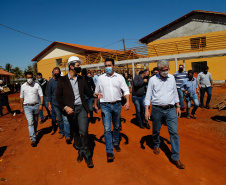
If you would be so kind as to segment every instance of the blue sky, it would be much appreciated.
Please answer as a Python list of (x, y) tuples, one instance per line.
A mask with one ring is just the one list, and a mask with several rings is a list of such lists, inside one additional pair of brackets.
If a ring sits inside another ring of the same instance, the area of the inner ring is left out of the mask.
[[(0, 0), (0, 24), (2, 24), (38, 37), (53, 41), (57, 41), (99, 47), (103, 47), (110, 44), (125, 38), (126, 48), (137, 46), (136, 41), (127, 39), (139, 39), (193, 10), (203, 10), (221, 12), (226, 12), (226, 0), (188, 0), (178, 1), (160, 0), (156, 1), (150, 0), (82, 0), (19, 0)], [(47, 47), (51, 43), (24, 35), (0, 26), (0, 66), (5, 67), (5, 63), (10, 63), (15, 67), (20, 67), (23, 71), (27, 66), (32, 64), (31, 59)], [(105, 47), (111, 49), (123, 49), (122, 41), (121, 42)]]

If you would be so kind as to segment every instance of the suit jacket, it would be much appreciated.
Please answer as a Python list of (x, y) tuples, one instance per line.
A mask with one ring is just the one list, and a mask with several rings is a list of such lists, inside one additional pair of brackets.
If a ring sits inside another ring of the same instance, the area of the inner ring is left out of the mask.
[[(75, 98), (74, 94), (68, 75), (66, 75), (64, 76), (59, 78), (58, 81), (56, 93), (56, 98), (58, 103), (61, 110), (64, 110), (64, 107), (67, 106), (73, 109), (74, 109), (74, 104)], [(89, 112), (88, 104), (87, 103), (85, 99), (85, 95), (89, 97), (93, 97), (93, 95), (86, 82), (82, 76), (78, 75), (77, 79), (79, 92), (83, 107), (84, 107), (87, 112)]]

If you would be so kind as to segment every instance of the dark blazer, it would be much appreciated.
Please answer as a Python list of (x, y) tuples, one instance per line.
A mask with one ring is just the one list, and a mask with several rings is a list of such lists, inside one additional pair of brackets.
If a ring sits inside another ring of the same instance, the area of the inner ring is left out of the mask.
[[(56, 98), (58, 103), (61, 110), (64, 110), (64, 107), (67, 106), (73, 109), (74, 109), (74, 103), (75, 99), (74, 94), (68, 75), (66, 75), (64, 76), (59, 78), (57, 86), (56, 94)], [(78, 84), (79, 92), (83, 107), (84, 107), (87, 112), (89, 112), (88, 104), (87, 103), (85, 99), (85, 95), (89, 97), (93, 97), (93, 95), (86, 82), (82, 76), (78, 75)]]

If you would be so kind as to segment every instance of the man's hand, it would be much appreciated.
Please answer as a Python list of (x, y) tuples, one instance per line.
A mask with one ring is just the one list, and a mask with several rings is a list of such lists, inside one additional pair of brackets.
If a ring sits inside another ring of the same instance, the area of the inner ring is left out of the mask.
[(100, 93), (96, 93), (95, 91), (94, 96), (94, 97), (99, 99), (102, 98), (103, 98), (103, 94)]
[(125, 110), (129, 110), (130, 108), (130, 103), (128, 102), (126, 102), (124, 106)]
[(99, 112), (99, 108), (98, 108), (97, 104), (94, 104), (95, 113), (98, 113)]
[(144, 82), (147, 83), (149, 81), (146, 79), (144, 79)]
[(39, 111), (42, 111), (43, 109), (43, 105), (39, 105)]
[(190, 92), (186, 91), (185, 90), (185, 94), (188, 94)]
[(24, 107), (21, 107), (20, 110), (21, 113), (24, 113)]
[(145, 111), (145, 120), (148, 120), (146, 121), (150, 120), (150, 115), (149, 111)]
[(73, 115), (74, 114), (74, 110), (71, 108), (67, 106), (68, 107), (64, 107), (66, 108), (64, 109), (67, 114), (69, 115)]
[(177, 109), (176, 107), (176, 113), (178, 118), (181, 117), (181, 111), (179, 106)]
[(52, 111), (52, 107), (50, 103), (48, 106), (49, 111)]

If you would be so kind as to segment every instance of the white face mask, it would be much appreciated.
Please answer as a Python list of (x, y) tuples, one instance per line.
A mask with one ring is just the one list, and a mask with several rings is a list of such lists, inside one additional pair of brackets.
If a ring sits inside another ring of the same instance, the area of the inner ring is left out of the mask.
[(164, 77), (167, 77), (168, 76), (168, 72), (170, 71), (160, 71), (160, 75)]
[(33, 79), (27, 79), (27, 82), (28, 84), (32, 84), (33, 83)]

